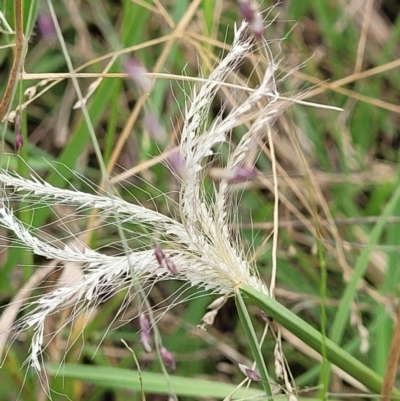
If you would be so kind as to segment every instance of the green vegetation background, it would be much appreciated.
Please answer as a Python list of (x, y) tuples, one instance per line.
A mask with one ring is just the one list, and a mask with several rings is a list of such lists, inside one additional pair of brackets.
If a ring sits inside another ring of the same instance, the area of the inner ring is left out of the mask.
[[(343, 108), (343, 113), (295, 105), (277, 122), (274, 133), (280, 189), (286, 201), (281, 203), (276, 298), (317, 329), (321, 329), (321, 294), (325, 294), (326, 334), (381, 375), (385, 374), (398, 302), (400, 234), (400, 204), (397, 200), (378, 237), (373, 230), (399, 184), (398, 162), (400, 110), (400, 29), (399, 6), (393, 1), (373, 2), (337, 1), (286, 0), (264, 15), (269, 22), (264, 32), (279, 63), (279, 77), (302, 64), (279, 88), (285, 95), (310, 90), (309, 101)], [(189, 78), (208, 75), (232, 37), (233, 24), (240, 21), (239, 5), (231, 0), (169, 1), (114, 1), (79, 2), (53, 2), (74, 68), (85, 65), (81, 72), (100, 74), (110, 59), (103, 56), (122, 52), (107, 74), (123, 72), (124, 57), (133, 55), (145, 65), (148, 71), (188, 76), (186, 80), (175, 78), (157, 78), (149, 98), (143, 95), (129, 78), (109, 76), (97, 87), (87, 104), (106, 165), (113, 177), (135, 166), (136, 172), (117, 188), (122, 197), (170, 214), (171, 205), (161, 193), (176, 197), (177, 183), (167, 168), (153, 158), (173, 144), (182, 124), (183, 107), (194, 84)], [(36, 77), (18, 81), (11, 109), (28, 102), (21, 114), (24, 143), (19, 158), (5, 156), (14, 151), (14, 124), (5, 125), (3, 165), (28, 176), (28, 166), (54, 186), (70, 186), (91, 192), (91, 186), (71, 172), (76, 171), (96, 185), (101, 185), (101, 174), (81, 111), (71, 109), (76, 99), (70, 79), (62, 79), (51, 88), (40, 84), (54, 73), (68, 72), (57, 38), (41, 33), (36, 23), (38, 16), (48, 13), (45, 1), (23, 2), (25, 34), (29, 39), (23, 70)], [(156, 358), (143, 353), (139, 344), (138, 323), (134, 320), (123, 326), (112, 321), (125, 295), (121, 293), (98, 307), (86, 329), (84, 339), (79, 336), (64, 359), (64, 350), (79, 331), (79, 321), (47, 350), (52, 398), (93, 401), (141, 399), (140, 383), (133, 355), (119, 340), (124, 339), (135, 352), (140, 364), (147, 400), (165, 399), (169, 387)], [(206, 295), (183, 303), (165, 314), (159, 323), (164, 344), (176, 356), (177, 370), (169, 378), (180, 399), (223, 398), (244, 378), (236, 364), (251, 362), (251, 355), (232, 300), (220, 311), (215, 324), (205, 333), (196, 328), (213, 297)], [(260, 148), (256, 166), (264, 178), (239, 191), (238, 227), (250, 256), (255, 255), (258, 269), (268, 283), (271, 272), (271, 241), (265, 241), (272, 231), (273, 205), (271, 167), (267, 149)], [(38, 400), (46, 397), (37, 378), (21, 368), (29, 350), (29, 332), (11, 345), (0, 372), (0, 400)], [(0, 255), (0, 307), (9, 304), (38, 267), (48, 262), (9, 246)], [(313, 353), (286, 330), (281, 331), (286, 359), (299, 390), (318, 386), (321, 366)], [(14, 35), (0, 34), (0, 93), (4, 91), (13, 56)], [(51, 226), (53, 217), (45, 209), (33, 215), (29, 208), (20, 207), (19, 218), (37, 227), (45, 223), (51, 235), (63, 235)], [(355, 400), (362, 391), (336, 371), (330, 385), (337, 400), (349, 393)], [(168, 137), (164, 146), (153, 140), (145, 123), (145, 113), (153, 113)], [(90, 245), (108, 250), (119, 233), (104, 227), (90, 238)], [(167, 303), (181, 284), (171, 282), (156, 287), (151, 294), (152, 303)], [(239, 71), (249, 86), (257, 85), (257, 72), (266, 67), (254, 57)], [(274, 372), (274, 339), (270, 334), (261, 349), (270, 372)], [(13, 2), (2, 0), (0, 8), (13, 28)], [(264, 325), (258, 309), (250, 307), (256, 329), (261, 333)], [(254, 383), (249, 391), (235, 395), (239, 398), (259, 393), (261, 387)], [(79, 78), (84, 95), (95, 77)], [(29, 102), (26, 89), (36, 87), (37, 98)], [(126, 310), (126, 317), (135, 316), (138, 306), (133, 304)], [(231, 134), (233, 143), (245, 131), (243, 126)], [(321, 243), (310, 227), (321, 228)], [(56, 327), (67, 317), (60, 316), (50, 323)], [(266, 1), (259, 6), (266, 9), (274, 3)], [(360, 351), (361, 342), (369, 346), (365, 352)], [(304, 395), (318, 398), (315, 390)], [(354, 286), (352, 296), (348, 298), (350, 284)], [(358, 279), (349, 282), (352, 272)], [(58, 378), (52, 377), (60, 365)], [(214, 116), (220, 111), (215, 103)]]

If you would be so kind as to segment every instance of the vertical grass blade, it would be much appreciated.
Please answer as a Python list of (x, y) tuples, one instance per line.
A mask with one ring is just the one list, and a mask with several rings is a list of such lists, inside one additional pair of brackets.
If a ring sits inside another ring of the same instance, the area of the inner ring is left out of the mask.
[(256, 334), (253, 327), (252, 323), (245, 304), (240, 291), (237, 291), (235, 298), (236, 305), (239, 316), (253, 356), (257, 365), (268, 400), (273, 400), (272, 391), (270, 385), (270, 381), (267, 369), (260, 347), (258, 343)]

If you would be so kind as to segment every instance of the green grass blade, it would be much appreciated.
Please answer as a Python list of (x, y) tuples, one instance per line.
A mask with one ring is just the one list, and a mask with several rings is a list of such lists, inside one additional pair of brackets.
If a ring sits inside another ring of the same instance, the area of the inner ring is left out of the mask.
[[(321, 352), (323, 337), (320, 332), (315, 329), (302, 319), (290, 311), (275, 300), (257, 291), (253, 288), (247, 285), (243, 285), (239, 288), (243, 294), (249, 297), (266, 313), (275, 320), (294, 334), (312, 348), (319, 353)], [(375, 372), (337, 345), (331, 340), (325, 337), (326, 356), (328, 360), (356, 379), (373, 392), (379, 394), (382, 386), (382, 378)], [(395, 395), (400, 396), (400, 390), (394, 390)]]
[(332, 327), (331, 336), (333, 341), (339, 344), (342, 338), (344, 330), (346, 326), (350, 312), (350, 308), (356, 292), (359, 281), (363, 276), (368, 265), (370, 255), (382, 233), (387, 220), (393, 213), (397, 204), (400, 200), (400, 185), (397, 185), (397, 188), (392, 197), (382, 212), (377, 222), (371, 232), (368, 238), (368, 241), (355, 264), (353, 274), (350, 281), (347, 286), (341, 301)]
[[(126, 389), (141, 392), (141, 385), (138, 372), (133, 370), (105, 367), (83, 365), (65, 364), (60, 369), (60, 365), (50, 364), (45, 366), (48, 373), (52, 375), (58, 374), (65, 379), (70, 378), (92, 383), (98, 386), (113, 389)], [(237, 387), (235, 385), (214, 381), (178, 376), (171, 376), (170, 379), (172, 386), (177, 396), (183, 396), (201, 398), (224, 398), (231, 393), (235, 391)], [(163, 394), (169, 394), (169, 387), (163, 374), (141, 371), (144, 393)], [(233, 399), (237, 399), (261, 396), (260, 390), (248, 389), (238, 389), (233, 396)]]
[(239, 290), (236, 293), (235, 299), (237, 310), (251, 350), (253, 356), (256, 362), (260, 375), (262, 379), (262, 383), (265, 391), (267, 395), (267, 400), (273, 400), (272, 391), (270, 385), (270, 381), (268, 373), (261, 350), (258, 342), (257, 337), (245, 304)]

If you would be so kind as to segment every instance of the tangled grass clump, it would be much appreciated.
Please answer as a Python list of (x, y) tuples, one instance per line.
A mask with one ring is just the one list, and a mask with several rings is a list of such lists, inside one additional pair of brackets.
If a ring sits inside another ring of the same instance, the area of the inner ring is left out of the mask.
[[(292, 401), (298, 399), (301, 385), (320, 385), (311, 392), (318, 399), (327, 399), (332, 373), (360, 392), (399, 396), (393, 383), (396, 361), (393, 357), (385, 375), (381, 368), (369, 369), (366, 355), (375, 329), (365, 324), (374, 309), (368, 302), (380, 302), (389, 328), (396, 306), (372, 278), (364, 279), (369, 260), (400, 198), (400, 189), (394, 190), (389, 200), (376, 209), (382, 211), (359, 253), (342, 245), (357, 238), (338, 228), (334, 211), (343, 214), (341, 197), (330, 199), (337, 189), (332, 183), (322, 186), (327, 162), (336, 171), (342, 163), (346, 164), (346, 180), (359, 161), (343, 128), (335, 141), (342, 142), (341, 154), (332, 144), (332, 127), (324, 114), (342, 109), (304, 101), (307, 97), (333, 89), (342, 95), (341, 86), (352, 80), (325, 83), (284, 65), (287, 60), (281, 40), (264, 40), (276, 24), (283, 28), (275, 9), (283, 10), (280, 4), (262, 14), (256, 0), (213, 2), (193, 0), (182, 15), (180, 7), (139, 0), (125, 1), (120, 12), (105, 0), (79, 14), (75, 2), (66, 2), (72, 26), (58, 20), (62, 7), (47, 0), (47, 10), (36, 9), (33, 3), (23, 13), (21, 0), (15, 0), (15, 30), (6, 23), (11, 14), (0, 10), (0, 20), (5, 33), (15, 36), (15, 57), (0, 106), (0, 117), (4, 119), (3, 138), (18, 155), (1, 155), (0, 248), (5, 267), (0, 270), (0, 354), (4, 355), (2, 372), (13, 374), (22, 364), (29, 369), (18, 375), (23, 400), (29, 401), (37, 379), (42, 385), (35, 398), (43, 400), (65, 390), (53, 375), (89, 380), (108, 388), (136, 389), (142, 393), (157, 391), (148, 385), (154, 379), (173, 400), (177, 395), (248, 398), (257, 396), (271, 400), (284, 395)], [(202, 363), (201, 375), (222, 374), (235, 385), (201, 380), (179, 376), (194, 358)], [(233, 327), (237, 315), (241, 323), (234, 346), (214, 333), (226, 316)], [(231, 4), (244, 21), (232, 30), (222, 27)], [(202, 337), (212, 345), (207, 353), (181, 334), (180, 330)], [(371, 187), (355, 186), (340, 193), (353, 203), (359, 190), (366, 197)], [(26, 72), (42, 70), (40, 55), (58, 65), (57, 73)], [(61, 102), (55, 109), (52, 88), (68, 80)], [(351, 330), (357, 332), (361, 346), (341, 344)], [(317, 367), (292, 355), (292, 347), (322, 364)], [(114, 368), (121, 351), (126, 365), (137, 369), (133, 372)], [(65, 389), (71, 399), (85, 399), (85, 391)], [(292, 47), (293, 64), (300, 65), (305, 57)], [(318, 85), (311, 90), (298, 91), (299, 80)], [(217, 348), (231, 363), (227, 364), (214, 355)], [(104, 41), (114, 50), (104, 56)], [(14, 134), (7, 131), (7, 122), (14, 122)], [(176, 69), (186, 72), (178, 75), (162, 72)], [(219, 45), (224, 55), (219, 58), (213, 53)], [(316, 126), (326, 124), (326, 132), (316, 132)], [(149, 32), (165, 35), (148, 40)], [(72, 45), (71, 27), (78, 33)], [(372, 100), (375, 106), (395, 108)], [(271, 24), (264, 23), (272, 15), (277, 16)], [(77, 68), (73, 66), (80, 58), (85, 61)], [(163, 376), (150, 376), (160, 368)], [(214, 40), (222, 31), (225, 40)], [(327, 9), (323, 2), (315, 12)], [(216, 27), (216, 15), (224, 16)], [(108, 352), (107, 361), (97, 359)], [(289, 347), (291, 359), (284, 357)]]

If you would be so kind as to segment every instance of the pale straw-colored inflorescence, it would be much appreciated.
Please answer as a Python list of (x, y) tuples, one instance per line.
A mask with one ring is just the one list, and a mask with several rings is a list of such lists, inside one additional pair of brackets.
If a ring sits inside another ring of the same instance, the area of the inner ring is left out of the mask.
[[(244, 22), (235, 32), (234, 43), (226, 56), (199, 90), (195, 91), (191, 103), (185, 110), (185, 122), (181, 137), (179, 155), (185, 167), (185, 173), (182, 180), (179, 204), (179, 221), (147, 208), (129, 203), (114, 195), (82, 193), (74, 189), (56, 188), (33, 176), (27, 179), (5, 170), (0, 171), (0, 181), (4, 183), (3, 201), (0, 207), (0, 225), (13, 232), (16, 239), (14, 245), (28, 248), (36, 254), (65, 263), (72, 262), (81, 266), (82, 273), (79, 278), (60, 286), (45, 295), (29, 301), (33, 309), (12, 327), (18, 330), (34, 329), (28, 363), (37, 370), (41, 369), (41, 356), (44, 346), (44, 324), (47, 317), (74, 303), (74, 317), (99, 303), (103, 291), (117, 291), (122, 288), (134, 289), (137, 284), (147, 283), (151, 280), (179, 279), (217, 294), (231, 295), (238, 285), (245, 283), (268, 295), (268, 289), (246, 259), (240, 246), (232, 240), (227, 219), (227, 194), (229, 190), (229, 182), (222, 179), (212, 201), (203, 194), (204, 160), (212, 155), (216, 145), (225, 142), (232, 129), (250, 119), (253, 125), (231, 153), (225, 168), (229, 170), (242, 166), (255, 141), (265, 134), (265, 130), (288, 103), (281, 100), (275, 86), (274, 73), (276, 68), (272, 60), (259, 87), (243, 102), (235, 106), (225, 118), (219, 117), (210, 126), (206, 125), (210, 104), (227, 77), (232, 74), (252, 48), (252, 37), (246, 34), (247, 27)], [(144, 225), (151, 241), (161, 233), (165, 244), (163, 251), (175, 264), (178, 275), (157, 262), (153, 246), (129, 250), (125, 255), (109, 256), (76, 241), (78, 245), (45, 239), (39, 231), (23, 224), (16, 218), (10, 205), (13, 200), (30, 202), (33, 209), (36, 202), (50, 207), (58, 204), (71, 205), (77, 210), (99, 209), (101, 214), (114, 216), (116, 222), (122, 223), (131, 222)]]

